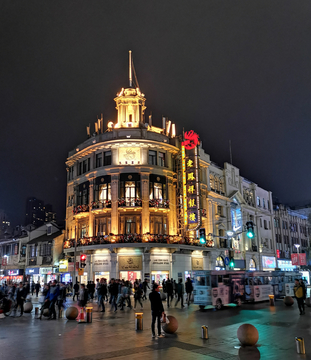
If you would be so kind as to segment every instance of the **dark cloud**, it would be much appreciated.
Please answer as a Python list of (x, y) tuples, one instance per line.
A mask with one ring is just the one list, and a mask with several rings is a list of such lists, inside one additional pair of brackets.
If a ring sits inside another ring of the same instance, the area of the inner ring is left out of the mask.
[(26, 196), (36, 196), (54, 205), (60, 219), (64, 219), (66, 181), (65, 162), (68, 152), (86, 138), (85, 126), (103, 112), (105, 122), (116, 117), (113, 99), (117, 91), (127, 84), (127, 50), (132, 49), (140, 86), (147, 98), (147, 115), (151, 110), (156, 123), (160, 124), (161, 114), (166, 115), (176, 122), (178, 130), (194, 128), (200, 135), (205, 149), (219, 165), (229, 160), (229, 138), (232, 142), (233, 163), (241, 169), (241, 174), (269, 190), (285, 202), (311, 200), (309, 158), (311, 121), (310, 96), (311, 90), (310, 71), (311, 3), (306, 1), (243, 1), (233, 2), (203, 1), (199, 2), (179, 1), (62, 1), (45, 2), (31, 1), (2, 2), (0, 6), (0, 153), (0, 207), (8, 211), (14, 221), (22, 222)]

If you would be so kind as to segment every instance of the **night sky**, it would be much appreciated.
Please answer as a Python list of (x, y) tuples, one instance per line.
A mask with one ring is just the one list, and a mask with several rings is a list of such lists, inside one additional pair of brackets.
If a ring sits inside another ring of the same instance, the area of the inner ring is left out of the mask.
[(66, 175), (65, 162), (69, 151), (86, 139), (86, 125), (93, 124), (102, 112), (106, 123), (117, 118), (113, 99), (119, 90), (128, 84), (128, 50), (132, 50), (140, 88), (147, 98), (146, 117), (152, 111), (154, 124), (160, 126), (162, 114), (177, 124), (177, 132), (192, 129), (199, 133), (205, 151), (210, 154), (212, 160), (220, 165), (229, 160), (229, 139), (232, 141), (233, 164), (239, 168), (242, 175), (268, 190), (285, 203), (311, 202), (310, 176), (311, 84), (311, 1), (183, 1), (94, 0), (90, 1), (33, 1), (1, 0), (0, 5), (0, 161), (0, 208), (5, 210), (14, 224), (24, 222), (26, 197), (33, 196), (52, 204), (60, 222), (65, 219), (66, 189)]

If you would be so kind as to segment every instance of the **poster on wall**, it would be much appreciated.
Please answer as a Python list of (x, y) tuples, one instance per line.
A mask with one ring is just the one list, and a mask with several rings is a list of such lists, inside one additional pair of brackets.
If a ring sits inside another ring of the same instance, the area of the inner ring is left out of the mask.
[(192, 258), (192, 270), (203, 270), (203, 258)]
[(265, 268), (270, 269), (275, 269), (276, 267), (276, 262), (275, 257), (262, 256), (262, 263), (264, 270)]
[(142, 270), (142, 257), (140, 256), (119, 256), (118, 261), (119, 267), (119, 271), (137, 271)]

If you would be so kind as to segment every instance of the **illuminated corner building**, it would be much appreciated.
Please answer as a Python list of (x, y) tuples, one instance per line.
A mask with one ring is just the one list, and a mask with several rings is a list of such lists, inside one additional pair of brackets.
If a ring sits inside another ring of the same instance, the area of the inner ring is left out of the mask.
[[(146, 98), (137, 84), (133, 87), (132, 74), (132, 62), (130, 57), (129, 76), (129, 87), (120, 90), (115, 99), (117, 112), (116, 120), (108, 123), (104, 130), (103, 116), (96, 121), (94, 135), (87, 126), (88, 139), (70, 151), (66, 162), (67, 170), (67, 195), (66, 228), (64, 251), (67, 258), (73, 262), (75, 242), (77, 246), (76, 262), (83, 253), (88, 254), (84, 273), (79, 280), (85, 282), (99, 277), (132, 279), (139, 278), (147, 278), (158, 281), (169, 276), (175, 279), (184, 278), (194, 270), (213, 269), (219, 267), (218, 260), (227, 256), (229, 243), (224, 244), (221, 237), (227, 230), (232, 228), (231, 218), (235, 227), (240, 226), (245, 210), (257, 216), (258, 211), (253, 207), (246, 206), (243, 196), (242, 178), (238, 174), (238, 169), (226, 163), (224, 170), (215, 166), (203, 149), (196, 134), (192, 130), (176, 137), (176, 126), (167, 118), (162, 118), (162, 127), (157, 127), (152, 124), (152, 118), (145, 120)], [(259, 261), (256, 246), (236, 239), (236, 243), (232, 243), (236, 252), (236, 258), (244, 257), (244, 266), (253, 257)], [(206, 234), (212, 234), (213, 238), (203, 246), (199, 244), (198, 236), (200, 227), (206, 228)], [(211, 176), (215, 179), (211, 188)], [(254, 197), (256, 192), (254, 185), (252, 189)], [(251, 252), (246, 257), (245, 251)], [(230, 210), (241, 209), (235, 212)]]

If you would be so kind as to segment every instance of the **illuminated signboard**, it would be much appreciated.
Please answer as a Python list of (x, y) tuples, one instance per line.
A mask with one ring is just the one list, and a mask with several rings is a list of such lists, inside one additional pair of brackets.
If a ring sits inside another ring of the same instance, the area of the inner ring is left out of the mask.
[(68, 260), (62, 259), (64, 260), (60, 260), (59, 263), (59, 271), (60, 273), (64, 272), (68, 272)]
[(199, 188), (199, 165), (197, 143), (198, 145), (198, 135), (192, 131), (188, 131), (190, 132), (186, 132), (184, 136), (186, 140), (182, 144), (182, 157), (183, 179), (183, 197), (184, 219), (184, 224), (188, 226), (188, 230), (197, 230), (201, 223), (200, 215)]
[(186, 150), (191, 150), (197, 147), (199, 140), (199, 136), (192, 130), (188, 132), (185, 132), (184, 137), (185, 140), (182, 142), (182, 146), (184, 146)]
[(118, 150), (118, 159), (119, 165), (137, 165), (141, 163), (141, 151), (140, 147), (120, 147)]

